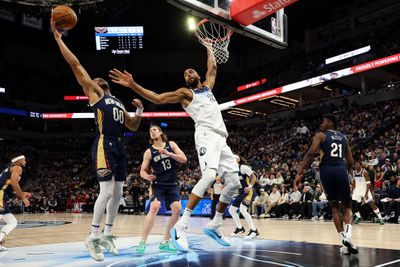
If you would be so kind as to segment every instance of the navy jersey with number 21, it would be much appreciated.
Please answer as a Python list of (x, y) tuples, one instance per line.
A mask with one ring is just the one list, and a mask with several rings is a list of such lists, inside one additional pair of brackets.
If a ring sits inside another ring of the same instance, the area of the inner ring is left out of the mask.
[(335, 166), (341, 165), (345, 166), (345, 161), (344, 161), (347, 150), (347, 140), (344, 134), (340, 132), (336, 131), (329, 130), (324, 133), (326, 138), (324, 142), (320, 145), (321, 151), (320, 166), (334, 165)]

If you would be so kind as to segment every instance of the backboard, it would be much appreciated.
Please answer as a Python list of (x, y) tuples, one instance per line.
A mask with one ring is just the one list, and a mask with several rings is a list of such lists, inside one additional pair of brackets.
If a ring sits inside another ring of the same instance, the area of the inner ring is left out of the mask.
[(196, 16), (209, 19), (217, 23), (225, 26), (231, 29), (235, 32), (256, 40), (271, 46), (282, 49), (287, 47), (287, 18), (283, 9), (278, 10), (277, 12), (253, 24), (246, 26), (244, 26), (235, 21), (231, 18), (230, 11), (231, 0), (167, 0), (167, 2)]

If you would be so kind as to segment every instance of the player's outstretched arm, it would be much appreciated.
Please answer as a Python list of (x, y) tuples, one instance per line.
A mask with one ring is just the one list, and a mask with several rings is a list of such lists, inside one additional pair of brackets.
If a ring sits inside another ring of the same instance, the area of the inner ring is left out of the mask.
[(203, 85), (209, 87), (211, 91), (212, 90), (214, 86), (217, 74), (217, 65), (214, 54), (211, 51), (210, 53), (210, 49), (207, 49), (207, 68), (206, 79)]
[(171, 148), (173, 152), (173, 153), (166, 151), (168, 150), (162, 149), (158, 151), (162, 154), (164, 154), (181, 163), (185, 163), (187, 162), (187, 158), (185, 154), (184, 153), (175, 142), (171, 141), (170, 142)]
[(19, 183), (19, 177), (21, 176), (22, 172), (22, 168), (19, 166), (14, 166), (11, 175), (11, 185), (14, 191), (21, 199), (26, 207), (27, 207), (31, 204), (30, 203), (28, 199), (30, 196), (30, 194), (21, 190)]
[(142, 178), (151, 182), (156, 178), (155, 176), (148, 173), (148, 171), (150, 167), (151, 153), (150, 149), (147, 149), (144, 154), (143, 157), (143, 159), (140, 171), (140, 175)]
[(134, 91), (141, 96), (151, 102), (157, 104), (181, 103), (184, 100), (190, 98), (190, 91), (185, 88), (181, 88), (175, 91), (158, 94), (150, 90), (146, 89), (134, 81), (131, 74), (125, 70), (122, 72), (117, 69), (112, 69), (114, 70), (110, 70), (109, 76), (113, 82), (132, 89)]
[(103, 90), (97, 85), (93, 82), (89, 75), (80, 63), (76, 57), (69, 49), (65, 44), (62, 39), (62, 32), (60, 32), (56, 29), (54, 20), (51, 20), (51, 26), (54, 37), (64, 58), (70, 66), (73, 71), (75, 76), (79, 83), (82, 87), (85, 95), (89, 97), (89, 103), (94, 103), (98, 101), (103, 93)]
[(311, 164), (318, 149), (320, 145), (325, 139), (325, 135), (323, 133), (319, 133), (314, 136), (312, 144), (310, 148), (304, 157), (302, 161), (294, 182), (294, 185), (297, 185), (301, 180), (301, 176), (305, 169), (307, 167)]
[(137, 109), (134, 117), (131, 117), (128, 112), (125, 111), (125, 125), (128, 129), (132, 131), (136, 131), (139, 127), (141, 121), (143, 110), (144, 109), (143, 106), (142, 102), (138, 99), (134, 99), (132, 102), (132, 106), (133, 104)]

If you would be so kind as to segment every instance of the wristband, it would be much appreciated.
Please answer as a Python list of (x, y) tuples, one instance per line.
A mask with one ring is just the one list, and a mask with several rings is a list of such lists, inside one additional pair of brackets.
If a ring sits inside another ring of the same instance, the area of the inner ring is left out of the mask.
[(371, 182), (369, 181), (367, 181), (366, 184), (371, 184)]
[(142, 116), (143, 110), (145, 109), (141, 108), (137, 108), (136, 111), (135, 115), (138, 116)]

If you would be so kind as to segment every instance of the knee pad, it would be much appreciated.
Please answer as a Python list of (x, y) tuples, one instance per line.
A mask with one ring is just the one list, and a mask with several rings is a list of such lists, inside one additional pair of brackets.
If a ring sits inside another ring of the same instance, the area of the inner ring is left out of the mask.
[(241, 204), (239, 209), (241, 213), (242, 214), (246, 213), (248, 211), (248, 207), (244, 206), (246, 205)]
[(229, 204), (235, 193), (236, 193), (237, 189), (241, 187), (241, 186), (238, 174), (236, 173), (228, 173), (224, 176), (225, 180), (225, 184), (224, 188), (221, 193), (220, 200), (221, 202)]
[(208, 168), (202, 172), (202, 176), (200, 180), (197, 183), (192, 190), (192, 193), (201, 198), (204, 194), (206, 191), (216, 179), (216, 170), (214, 169), (208, 169)]
[(229, 210), (228, 210), (231, 215), (235, 213), (237, 213), (237, 207), (235, 207), (231, 205), (229, 208)]

